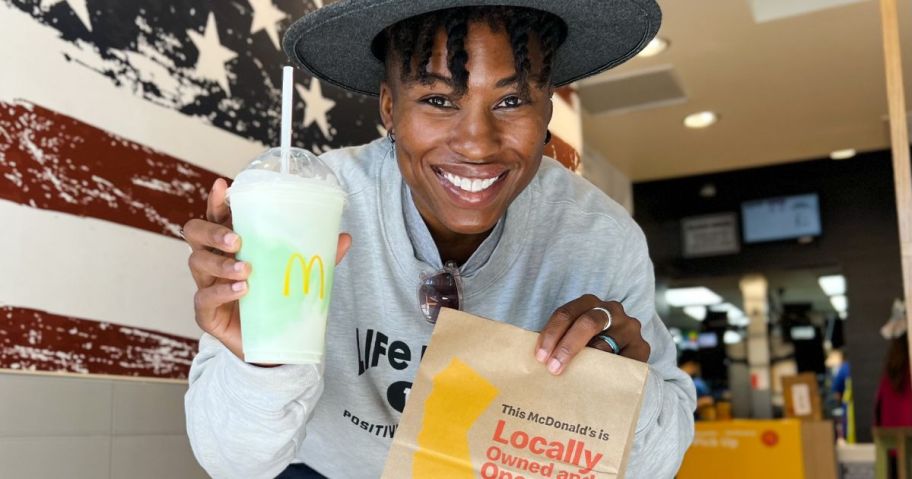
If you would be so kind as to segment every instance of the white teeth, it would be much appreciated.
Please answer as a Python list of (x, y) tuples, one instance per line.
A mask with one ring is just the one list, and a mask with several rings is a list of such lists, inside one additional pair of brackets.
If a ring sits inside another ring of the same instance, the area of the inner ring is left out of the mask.
[(455, 186), (463, 190), (470, 192), (477, 192), (485, 190), (495, 183), (499, 177), (495, 177), (487, 179), (471, 179), (458, 176), (448, 172), (442, 172), (445, 179)]

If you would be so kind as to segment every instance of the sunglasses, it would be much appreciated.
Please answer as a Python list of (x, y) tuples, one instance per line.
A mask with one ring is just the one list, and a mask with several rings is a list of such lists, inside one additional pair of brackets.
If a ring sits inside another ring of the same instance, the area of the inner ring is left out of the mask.
[(448, 262), (443, 268), (431, 274), (422, 274), (418, 292), (418, 304), (426, 320), (432, 324), (436, 323), (437, 318), (442, 307), (460, 310), (462, 295), (462, 285), (458, 267), (454, 262)]

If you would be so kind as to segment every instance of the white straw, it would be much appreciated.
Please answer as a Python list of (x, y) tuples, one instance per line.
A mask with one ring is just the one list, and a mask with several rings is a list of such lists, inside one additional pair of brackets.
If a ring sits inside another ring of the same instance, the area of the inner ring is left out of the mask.
[(293, 67), (286, 65), (283, 69), (282, 96), (281, 115), (281, 136), (280, 140), (281, 156), (281, 167), (282, 173), (289, 173), (289, 164), (291, 136), (292, 91), (293, 83)]

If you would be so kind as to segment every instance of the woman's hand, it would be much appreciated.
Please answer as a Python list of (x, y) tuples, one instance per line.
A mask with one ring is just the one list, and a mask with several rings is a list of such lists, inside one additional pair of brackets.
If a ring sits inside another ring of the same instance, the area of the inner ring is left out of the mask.
[[(539, 334), (536, 350), (536, 359), (547, 366), (551, 373), (560, 374), (579, 351), (588, 346), (647, 363), (650, 353), (650, 345), (641, 337), (641, 324), (637, 319), (627, 316), (622, 305), (616, 301), (603, 301), (595, 295), (586, 294), (560, 307), (553, 313), (545, 327)], [(605, 334), (617, 344), (619, 351), (614, 351), (611, 345), (600, 337)], [(595, 308), (605, 308), (610, 314), (611, 326), (604, 330), (609, 321), (609, 314)]]
[[(198, 289), (194, 297), (195, 319), (200, 328), (220, 341), (239, 358), (243, 359), (238, 299), (247, 293), (247, 280), (251, 271), (251, 264), (234, 259), (241, 246), (241, 238), (232, 230), (230, 210), (225, 201), (227, 189), (227, 182), (220, 178), (215, 181), (207, 201), (206, 220), (192, 219), (183, 226), (182, 233), (192, 251), (189, 258), (189, 267)], [(351, 244), (351, 236), (343, 233), (339, 237), (336, 264), (343, 258)]]

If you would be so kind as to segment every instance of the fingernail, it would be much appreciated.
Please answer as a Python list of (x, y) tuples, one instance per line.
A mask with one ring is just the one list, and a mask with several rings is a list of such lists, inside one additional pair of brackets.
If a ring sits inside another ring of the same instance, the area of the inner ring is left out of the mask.
[(536, 360), (541, 363), (544, 363), (548, 356), (547, 352), (544, 348), (540, 348), (536, 353)]
[(236, 292), (240, 292), (244, 290), (246, 287), (246, 282), (242, 281), (240, 282), (236, 282), (231, 285), (231, 289)]
[(229, 233), (224, 236), (223, 240), (225, 244), (230, 246), (235, 244), (238, 238), (238, 235), (234, 233)]
[(556, 374), (559, 372), (561, 365), (560, 361), (559, 361), (555, 358), (550, 361), (548, 365), (548, 369), (552, 374)]
[(240, 261), (236, 262), (235, 262), (233, 266), (234, 271), (238, 272), (242, 272), (244, 268), (244, 262)]

